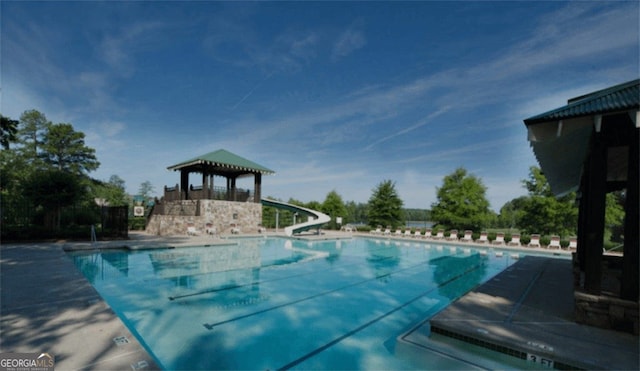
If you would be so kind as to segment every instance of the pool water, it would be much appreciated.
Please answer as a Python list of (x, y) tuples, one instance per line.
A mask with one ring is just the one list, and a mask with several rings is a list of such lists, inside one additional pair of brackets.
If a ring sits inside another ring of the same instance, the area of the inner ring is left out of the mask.
[(70, 253), (76, 265), (164, 369), (429, 369), (431, 365), (453, 369), (470, 368), (463, 361), (447, 358), (435, 353), (412, 359), (395, 354), (396, 337), (418, 323), (440, 311), (453, 301), (514, 263), (511, 255), (481, 254), (474, 248), (416, 242), (361, 238), (309, 242), (279, 238), (237, 239), (237, 245), (196, 247), (137, 251), (112, 250), (87, 253)]

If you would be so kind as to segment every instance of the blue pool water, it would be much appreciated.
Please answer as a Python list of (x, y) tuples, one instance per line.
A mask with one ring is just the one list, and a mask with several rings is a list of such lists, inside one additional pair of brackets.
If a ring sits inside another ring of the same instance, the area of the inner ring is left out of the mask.
[(456, 299), (514, 263), (510, 255), (481, 254), (474, 248), (422, 243), (360, 238), (311, 242), (276, 238), (237, 239), (237, 245), (198, 247), (136, 251), (105, 251), (70, 254), (76, 265), (165, 369), (402, 369), (429, 368), (430, 363), (454, 369), (467, 368), (461, 361), (445, 360), (436, 353), (411, 360), (395, 353), (396, 337), (428, 317), (432, 316)]

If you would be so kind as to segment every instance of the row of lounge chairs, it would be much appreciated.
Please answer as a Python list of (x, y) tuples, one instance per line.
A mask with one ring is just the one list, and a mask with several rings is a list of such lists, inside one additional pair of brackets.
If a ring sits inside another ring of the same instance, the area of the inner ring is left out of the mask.
[[(390, 228), (383, 230), (379, 228), (370, 232), (371, 234), (378, 235), (411, 238), (415, 238), (452, 241), (481, 243), (480, 244), (489, 243), (494, 245), (517, 246), (524, 246), (520, 241), (520, 234), (512, 234), (510, 242), (505, 242), (505, 233), (497, 233), (494, 241), (489, 241), (487, 232), (482, 232), (477, 240), (473, 240), (472, 234), (472, 230), (465, 230), (463, 237), (458, 238), (458, 230), (454, 229), (450, 231), (448, 236), (445, 236), (444, 230), (440, 229), (434, 236), (431, 229), (427, 229), (423, 235), (420, 230), (415, 230), (413, 233), (408, 229), (403, 232), (397, 228), (393, 234)], [(529, 247), (541, 247), (540, 238), (540, 234), (532, 234), (530, 241), (526, 246)], [(560, 236), (551, 236), (549, 245), (546, 248), (554, 248), (561, 249)], [(577, 238), (572, 237), (569, 241), (569, 249), (577, 249)]]

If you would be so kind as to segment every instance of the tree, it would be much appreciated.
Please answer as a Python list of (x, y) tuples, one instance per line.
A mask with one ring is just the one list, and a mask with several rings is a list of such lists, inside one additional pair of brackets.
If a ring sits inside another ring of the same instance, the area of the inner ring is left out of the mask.
[(552, 197), (554, 196), (551, 190), (551, 188), (546, 178), (539, 167), (531, 166), (529, 170), (529, 178), (521, 181), (522, 183), (527, 190), (530, 196), (535, 196)]
[(357, 223), (366, 222), (367, 218), (367, 205), (363, 203), (356, 203), (353, 201), (349, 201), (345, 203), (346, 215), (346, 222), (351, 223)]
[(574, 203), (575, 195), (573, 192), (558, 198), (554, 196), (544, 174), (538, 167), (530, 166), (529, 178), (522, 181), (523, 185), (529, 191), (529, 196), (521, 205), (522, 212), (519, 216), (518, 226), (526, 233), (537, 233), (545, 235), (556, 234), (561, 236), (576, 235), (578, 210)]
[(330, 216), (331, 220), (328, 224), (329, 229), (339, 229), (340, 226), (337, 223), (336, 218), (339, 217), (345, 218), (347, 214), (345, 205), (340, 195), (334, 190), (329, 192), (321, 206), (320, 211)]
[(375, 187), (368, 203), (368, 224), (374, 227), (378, 225), (389, 226), (395, 228), (403, 223), (403, 216), (402, 212), (403, 202), (398, 195), (395, 187), (395, 183), (390, 180), (384, 180)]
[(508, 229), (516, 228), (522, 218), (524, 211), (524, 206), (528, 201), (528, 196), (521, 196), (505, 203), (500, 210), (500, 213), (498, 217), (498, 227), (503, 228), (510, 228)]
[(76, 132), (71, 124), (61, 123), (60, 124), (50, 125), (43, 137), (42, 148), (42, 157), (46, 163), (62, 171), (68, 171), (75, 174), (79, 174), (92, 171), (98, 168), (100, 164), (95, 157), (95, 150), (85, 145), (84, 139), (85, 135), (81, 132)]
[(615, 192), (607, 193), (606, 197), (605, 220), (605, 244), (611, 243), (614, 244), (621, 244), (624, 242), (621, 236), (624, 234), (624, 225), (625, 213), (624, 206), (626, 193), (623, 191), (617, 191)]
[(152, 195), (155, 190), (151, 182), (150, 181), (146, 181), (142, 183), (141, 184), (138, 191), (140, 195), (144, 197), (144, 199), (149, 199)]
[(23, 113), (20, 118), (20, 127), (18, 131), (19, 140), (22, 146), (23, 155), (30, 161), (34, 162), (38, 160), (39, 148), (42, 143), (42, 137), (51, 123), (47, 119), (45, 115), (36, 110), (30, 110)]
[(0, 114), (0, 144), (4, 150), (8, 150), (11, 143), (17, 141), (17, 136), (19, 121), (11, 119)]
[(120, 206), (128, 204), (128, 197), (126, 193), (125, 186), (125, 181), (117, 175), (113, 175), (109, 178), (109, 182), (105, 185), (104, 190), (104, 197), (111, 206)]
[(446, 228), (479, 230), (485, 227), (491, 218), (491, 213), (489, 209), (490, 204), (486, 198), (486, 188), (480, 179), (473, 175), (468, 175), (464, 168), (458, 168), (452, 173), (444, 177), (443, 183), (442, 187), (436, 188), (437, 196), (437, 202), (432, 205), (431, 216), (438, 224)]
[(60, 228), (60, 214), (63, 207), (72, 205), (75, 201), (83, 197), (85, 190), (79, 177), (67, 172), (51, 169), (40, 172), (33, 172), (24, 186), (24, 193), (33, 203), (36, 208), (42, 208), (45, 213), (45, 226)]

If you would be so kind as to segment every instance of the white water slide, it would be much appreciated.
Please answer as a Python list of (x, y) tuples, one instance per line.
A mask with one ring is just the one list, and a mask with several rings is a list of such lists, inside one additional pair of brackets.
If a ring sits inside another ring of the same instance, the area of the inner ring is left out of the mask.
[(306, 222), (296, 224), (284, 228), (285, 234), (288, 236), (315, 228), (319, 229), (321, 225), (328, 223), (331, 219), (331, 217), (321, 212), (306, 208), (291, 204), (270, 199), (263, 199), (261, 201), (263, 205), (291, 211), (299, 214), (300, 215), (307, 215), (310, 219)]

